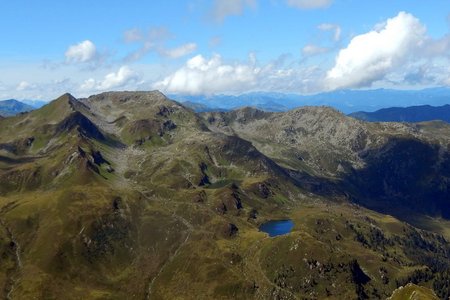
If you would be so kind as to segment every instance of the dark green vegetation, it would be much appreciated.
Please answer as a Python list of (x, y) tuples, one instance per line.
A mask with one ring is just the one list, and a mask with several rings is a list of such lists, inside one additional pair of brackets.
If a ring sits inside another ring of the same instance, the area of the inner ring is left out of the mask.
[(449, 104), (441, 106), (435, 107), (427, 105), (420, 106), (416, 106), (401, 108), (403, 107), (397, 107), (381, 109), (377, 111), (373, 112), (359, 112), (351, 113), (349, 116), (362, 120), (366, 121), (375, 122), (420, 122), (438, 120), (444, 121), (450, 124), (450, 106)]
[(7, 116), (12, 116), (21, 113), (30, 111), (35, 109), (35, 108), (31, 106), (16, 100), (11, 99), (9, 100), (4, 100), (0, 101), (0, 116), (6, 117)]
[[(0, 283), (4, 297), (11, 299), (294, 299), (385, 299), (397, 288), (411, 282), (424, 287), (412, 287), (431, 293), (432, 288), (440, 298), (448, 297), (450, 270), (449, 174), (450, 126), (434, 123), (413, 125), (364, 123), (345, 116), (329, 108), (303, 108), (283, 113), (268, 113), (248, 108), (230, 112), (197, 114), (157, 92), (114, 92), (78, 100), (67, 94), (38, 110), (25, 114), (0, 120), (0, 248), (1, 254)], [(292, 219), (295, 224), (293, 232), (272, 239), (258, 230), (259, 225), (270, 219)]]

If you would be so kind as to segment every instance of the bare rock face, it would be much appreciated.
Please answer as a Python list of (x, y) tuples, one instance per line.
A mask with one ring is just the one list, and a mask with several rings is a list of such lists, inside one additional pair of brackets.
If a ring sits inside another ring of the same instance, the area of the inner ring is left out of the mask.
[(68, 132), (75, 129), (83, 136), (100, 140), (104, 140), (105, 138), (104, 136), (95, 124), (80, 112), (74, 112), (61, 122), (60, 122), (56, 128), (56, 132), (59, 133)]

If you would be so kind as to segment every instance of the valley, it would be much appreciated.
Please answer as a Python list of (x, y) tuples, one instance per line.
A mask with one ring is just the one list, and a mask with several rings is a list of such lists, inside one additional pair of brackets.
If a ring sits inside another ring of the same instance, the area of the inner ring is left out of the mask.
[[(449, 297), (450, 239), (449, 181), (450, 177), (450, 126), (442, 123), (368, 123), (348, 117), (329, 107), (302, 107), (285, 112), (271, 113), (248, 107), (232, 111), (197, 113), (157, 91), (149, 92), (107, 92), (81, 99), (65, 94), (40, 109), (0, 120), (0, 247), (2, 255), (0, 278), (3, 296), (9, 299), (382, 299), (402, 293), (415, 289), (431, 299)], [(272, 237), (258, 229), (268, 220), (293, 220), (291, 233)]]

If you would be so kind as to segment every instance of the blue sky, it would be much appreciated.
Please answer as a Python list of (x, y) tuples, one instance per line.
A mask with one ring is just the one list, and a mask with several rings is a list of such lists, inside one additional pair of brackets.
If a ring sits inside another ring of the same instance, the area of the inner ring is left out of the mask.
[(384, 88), (414, 89), (432, 86), (450, 86), (450, 0), (393, 0), (363, 1), (355, 0), (218, 0), (117, 1), (31, 1), (18, 0), (0, 2), (0, 36), (2, 41), (0, 49), (0, 99), (13, 98), (52, 99), (67, 91), (79, 97), (110, 90), (146, 90), (159, 89), (167, 93), (194, 94), (210, 94), (221, 93), (238, 94), (253, 91), (271, 91), (309, 94), (337, 89)]

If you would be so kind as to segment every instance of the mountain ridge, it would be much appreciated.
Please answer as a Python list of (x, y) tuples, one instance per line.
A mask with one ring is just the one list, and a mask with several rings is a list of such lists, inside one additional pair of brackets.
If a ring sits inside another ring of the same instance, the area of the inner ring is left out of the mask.
[(373, 112), (357, 112), (349, 114), (349, 116), (366, 121), (373, 122), (424, 122), (428, 121), (439, 120), (450, 123), (450, 105), (448, 104), (441, 106), (432, 106), (428, 105), (404, 107), (405, 108), (399, 107), (384, 108)]
[(27, 112), (35, 109), (31, 106), (14, 99), (7, 99), (9, 100), (4, 100), (0, 101), (0, 114), (4, 117), (16, 115), (16, 114), (21, 113)]
[[(449, 277), (449, 221), (442, 217), (446, 202), (445, 182), (448, 178), (449, 126), (431, 122), (427, 124), (368, 123), (350, 118), (334, 109), (325, 107), (305, 107), (286, 112), (267, 112), (247, 107), (235, 111), (196, 113), (157, 91), (149, 92), (108, 92), (77, 100), (68, 93), (36, 111), (0, 120), (0, 248), (4, 252), (0, 280), (6, 294), (19, 299), (32, 295), (39, 298), (111, 298), (166, 299), (181, 298), (264, 299), (271, 297), (294, 299), (305, 296), (340, 299), (361, 297), (386, 298), (398, 287), (413, 281), (433, 288), (441, 298), (448, 297), (447, 281)], [(290, 234), (270, 239), (258, 229), (266, 220), (292, 219), (295, 225)], [(416, 221), (390, 215), (389, 203), (397, 204), (404, 195), (417, 217)], [(432, 197), (403, 189), (410, 184), (417, 186), (426, 180), (430, 190), (440, 191)], [(359, 178), (376, 178), (371, 174), (381, 174), (382, 182), (369, 179), (369, 185), (360, 184)], [(388, 211), (374, 207), (379, 201)], [(413, 167), (426, 156), (430, 160)], [(424, 204), (434, 208), (426, 211)], [(373, 192), (380, 186), (382, 193)]]

